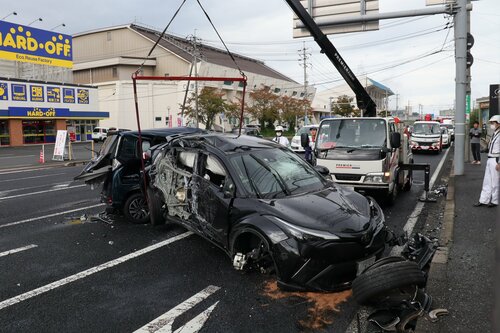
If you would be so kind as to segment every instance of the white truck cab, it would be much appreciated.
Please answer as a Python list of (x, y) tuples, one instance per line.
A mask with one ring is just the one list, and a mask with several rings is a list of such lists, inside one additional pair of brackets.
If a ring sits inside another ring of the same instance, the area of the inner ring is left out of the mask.
[(439, 122), (435, 121), (416, 121), (413, 125), (413, 130), (411, 134), (410, 143), (411, 149), (413, 152), (420, 151), (430, 151), (434, 152), (438, 154), (441, 152), (443, 147), (441, 130)]
[(408, 148), (408, 138), (403, 133), (403, 125), (396, 123), (395, 118), (367, 117), (357, 117), (355, 118), (334, 118), (324, 119), (320, 124), (315, 145), (316, 164), (329, 168), (333, 180), (340, 184), (351, 186), (356, 190), (365, 192), (372, 191), (383, 192), (387, 197), (388, 203), (393, 203), (399, 190), (410, 190), (412, 173), (408, 170), (399, 170), (400, 165), (413, 163), (412, 153)]

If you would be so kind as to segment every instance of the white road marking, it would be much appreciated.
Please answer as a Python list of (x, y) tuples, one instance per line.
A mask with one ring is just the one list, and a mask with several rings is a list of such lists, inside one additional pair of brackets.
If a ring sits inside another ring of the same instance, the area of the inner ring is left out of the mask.
[[(157, 318), (135, 331), (133, 333), (171, 333), (173, 324), (175, 319), (201, 302), (220, 289), (220, 287), (211, 285), (206, 288)], [(185, 326), (186, 330), (181, 332), (198, 332), (201, 328), (213, 309), (214, 309), (218, 302), (216, 303), (189, 322)], [(182, 327), (175, 331), (177, 333)]]
[(19, 248), (18, 248), (3, 252), (0, 253), (0, 257), (9, 255), (15, 253), (27, 250), (33, 248), (37, 247), (37, 245), (33, 244), (26, 246)]
[(9, 189), (11, 190), (0, 191), (0, 198), (3, 197), (8, 194), (13, 192), (17, 192), (25, 190), (31, 190), (37, 188), (49, 187), (49, 189), (56, 188), (67, 187), (72, 183), (70, 182), (59, 182), (61, 183), (56, 183), (40, 185), (27, 187), (21, 188)]
[(39, 178), (49, 177), (54, 176), (62, 175), (65, 173), (57, 173), (48, 175), (35, 176), (27, 177), (11, 179), (4, 180), (0, 180), (0, 183), (5, 182), (9, 182), (23, 180)]
[(34, 157), (39, 155), (23, 155), (21, 156), (6, 156), (0, 157), (0, 159), (6, 159), (15, 158), (19, 158)]
[(137, 251), (91, 268), (54, 282), (22, 294), (0, 302), (0, 310), (16, 304), (31, 298), (42, 294), (70, 283), (104, 270), (138, 257), (152, 251), (187, 237), (193, 234), (192, 232), (186, 232), (158, 243)]
[(43, 191), (34, 192), (23, 194), (16, 195), (5, 197), (1, 197), (0, 200), (4, 200), (21, 197), (34, 195), (48, 193), (48, 192), (59, 191), (64, 190), (77, 188), (87, 186), (86, 184), (81, 184), (83, 185), (78, 185), (69, 187), (59, 188), (55, 188)]
[[(410, 216), (407, 221), (407, 222), (403, 228), (403, 232), (407, 234), (407, 235), (411, 235), (415, 226), (424, 207), (426, 203), (419, 201), (416, 205)], [(447, 149), (446, 152), (440, 161), (430, 180), (429, 185), (429, 189), (431, 190), (434, 184), (437, 179), (447, 157), (450, 150), (451, 149)], [(398, 246), (394, 246), (390, 253), (391, 256), (395, 256), (400, 254), (403, 248), (404, 247)]]
[[(56, 166), (38, 167), (34, 167), (26, 165), (24, 166), (20, 166), (14, 169), (7, 169), (3, 171), (0, 171), (0, 175), (4, 175), (9, 174), (27, 172), (32, 172), (51, 169), (58, 167)], [(22, 168), (25, 168), (21, 170), (18, 169), (22, 167)]]
[(89, 209), (102, 206), (105, 204), (100, 203), (102, 204), (98, 204), (79, 208), (62, 212), (56, 213), (51, 214), (34, 218), (31, 218), (23, 220), (0, 225), (0, 228), (3, 228), (16, 225), (22, 224), (39, 220), (52, 217), (58, 216), (71, 213), (78, 211)]
[(184, 325), (176, 330), (174, 333), (196, 333), (202, 328), (204, 324), (208, 319), (211, 313), (215, 308), (218, 305), (219, 301), (218, 301), (201, 313)]
[[(411, 235), (421, 213), (426, 203), (419, 201), (410, 215), (403, 229), (406, 234)], [(433, 174), (428, 185), (431, 190), (442, 168), (450, 150), (450, 148), (448, 148), (445, 153)], [(357, 313), (345, 332), (350, 333), (358, 332), (357, 321)], [(358, 311), (361, 319), (359, 320), (362, 322), (366, 322), (369, 312), (366, 307), (361, 307)], [(403, 247), (398, 246), (394, 246), (390, 252), (390, 256), (400, 256)]]
[(69, 182), (67, 183), (63, 183), (54, 185), (52, 188), (55, 189), (60, 188), (64, 188), (69, 187), (70, 183)]

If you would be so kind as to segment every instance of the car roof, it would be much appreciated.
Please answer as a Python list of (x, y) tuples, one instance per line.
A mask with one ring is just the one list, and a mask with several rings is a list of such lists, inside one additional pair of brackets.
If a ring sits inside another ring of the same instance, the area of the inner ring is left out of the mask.
[[(188, 127), (175, 127), (173, 128), (163, 128), (149, 129), (141, 130), (141, 136), (146, 137), (164, 137), (177, 134), (186, 134), (205, 133), (205, 131), (201, 129)], [(121, 136), (132, 136), (139, 137), (139, 131), (127, 131), (125, 132), (121, 132)]]
[(283, 146), (272, 141), (258, 137), (245, 135), (238, 136), (234, 134), (210, 133), (209, 134), (205, 134), (183, 137), (182, 140), (195, 142), (196, 141), (209, 146), (225, 154), (233, 153), (237, 151), (244, 150), (260, 149), (283, 148)]

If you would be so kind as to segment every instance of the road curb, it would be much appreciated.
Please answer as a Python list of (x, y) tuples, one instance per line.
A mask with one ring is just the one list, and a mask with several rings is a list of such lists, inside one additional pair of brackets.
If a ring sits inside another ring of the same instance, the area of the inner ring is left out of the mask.
[[(453, 241), (453, 234), (455, 211), (455, 180), (452, 163), (449, 177), (447, 194), (446, 198), (442, 228), (439, 237), (439, 246), (431, 262), (428, 276), (426, 292), (430, 295), (442, 295), (444, 291), (448, 290), (447, 268), (449, 251)], [(440, 322), (432, 323), (426, 319), (420, 319), (416, 328), (415, 333), (434, 333), (442, 331)], [(439, 304), (443, 305), (444, 304), (443, 300), (440, 300)]]

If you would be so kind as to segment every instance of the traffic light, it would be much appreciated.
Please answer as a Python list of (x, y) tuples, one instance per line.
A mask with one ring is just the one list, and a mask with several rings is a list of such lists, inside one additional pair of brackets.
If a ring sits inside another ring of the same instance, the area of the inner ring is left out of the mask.
[(473, 34), (467, 33), (467, 51), (466, 60), (467, 68), (470, 68), (474, 61), (474, 59), (471, 53), (470, 54), (470, 50), (474, 44), (474, 39), (472, 35)]

